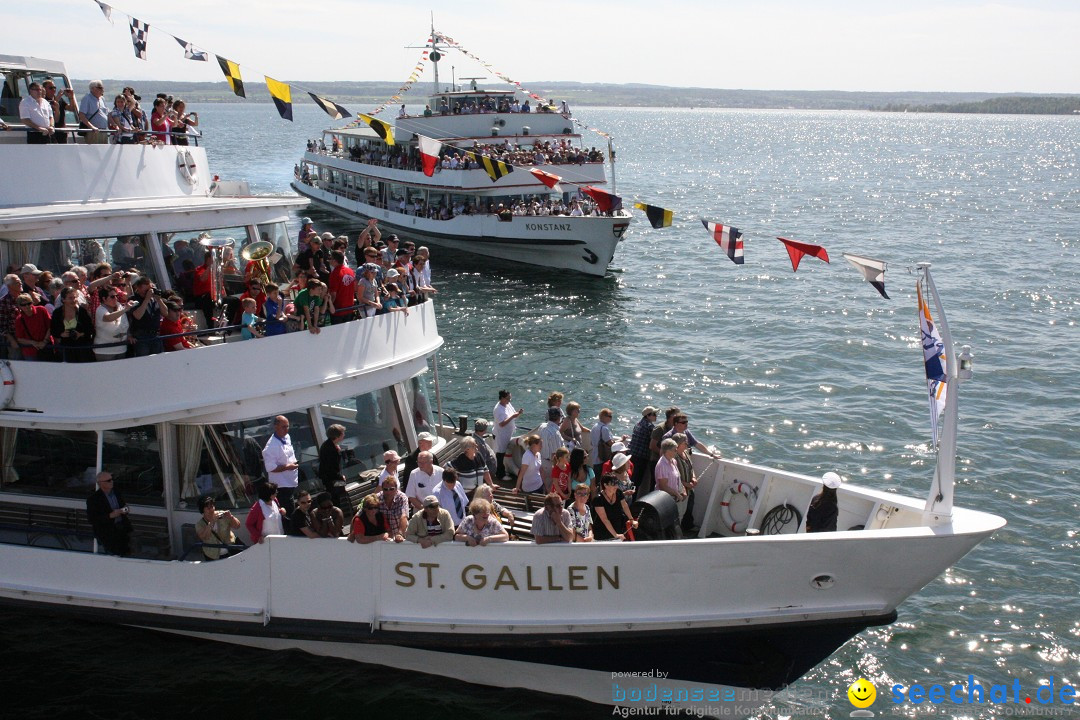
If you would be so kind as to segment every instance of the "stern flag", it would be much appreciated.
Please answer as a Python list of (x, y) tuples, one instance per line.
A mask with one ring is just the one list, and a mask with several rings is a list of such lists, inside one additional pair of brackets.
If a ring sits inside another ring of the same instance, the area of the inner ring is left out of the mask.
[(235, 63), (220, 56), (216, 56), (219, 64), (234, 94), (242, 98), (246, 98), (243, 83), (240, 72), (239, 66)]
[(99, 0), (95, 0), (102, 12), (106, 19), (111, 23), (113, 22), (111, 17), (112, 7), (109, 5)]
[(831, 263), (824, 247), (817, 245), (790, 240), (782, 237), (777, 237), (785, 246), (791, 260), (793, 272), (797, 272), (801, 260), (804, 255), (810, 255), (822, 260), (827, 263)]
[(558, 193), (562, 193), (563, 191), (559, 183), (562, 179), (561, 177), (544, 171), (539, 169), (534, 168), (530, 169), (530, 173), (539, 180), (542, 184)]
[(130, 27), (135, 56), (140, 59), (147, 60), (147, 40), (149, 25), (134, 18), (130, 18)]
[(440, 141), (422, 135), (418, 135), (418, 144), (421, 157), (423, 171), (426, 176), (432, 177), (435, 169), (439, 161), (439, 156), (442, 145)]
[(192, 44), (179, 38), (173, 38), (184, 48), (185, 54), (185, 58), (194, 61), (208, 61), (208, 53), (198, 50), (196, 50)]
[(736, 228), (706, 221), (702, 218), (702, 223), (711, 234), (716, 242), (725, 252), (734, 264), (744, 264), (744, 245), (741, 232)]
[(484, 155), (469, 151), (466, 153), (481, 166), (487, 173), (493, 182), (497, 181), (501, 178), (511, 173), (514, 169), (511, 165)]
[(388, 123), (377, 119), (371, 116), (360, 113), (359, 118), (375, 131), (378, 136), (389, 146), (393, 146), (395, 143), (392, 128)]
[(314, 93), (308, 92), (309, 95), (317, 105), (323, 109), (330, 117), (336, 120), (351, 117), (351, 114), (343, 107), (326, 99), (316, 95)]
[(275, 106), (281, 117), (286, 120), (293, 121), (293, 117), (291, 97), (291, 90), (289, 85), (273, 79), (268, 76), (264, 76), (265, 81)]
[(884, 276), (886, 268), (886, 263), (882, 261), (846, 253), (842, 256), (857, 269), (863, 276), (866, 281), (870, 284), (886, 299), (890, 299), (885, 290)]
[(606, 191), (592, 186), (586, 186), (581, 188), (581, 192), (593, 199), (597, 204), (599, 211), (606, 213), (610, 212), (613, 213), (622, 209), (622, 198)]
[(939, 417), (945, 406), (947, 392), (946, 361), (944, 345), (939, 333), (932, 320), (928, 306), (922, 292), (921, 286), (917, 284), (921, 338), (924, 356), (933, 440), (936, 447), (938, 440), (938, 427)]
[(641, 202), (636, 202), (633, 207), (644, 211), (651, 225), (655, 229), (659, 229), (671, 226), (673, 219), (673, 211), (656, 206), (649, 205)]

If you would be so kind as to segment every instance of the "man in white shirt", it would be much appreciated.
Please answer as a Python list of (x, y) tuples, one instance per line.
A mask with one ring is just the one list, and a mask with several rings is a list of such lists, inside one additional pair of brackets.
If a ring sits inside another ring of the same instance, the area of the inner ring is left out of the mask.
[(262, 451), (264, 463), (270, 481), (278, 484), (278, 502), (290, 516), (294, 509), (292, 498), (298, 484), (298, 462), (289, 434), (290, 422), (286, 416), (277, 416), (273, 422), (273, 432)]
[(558, 449), (567, 446), (560, 432), (561, 409), (557, 407), (548, 407), (547, 421), (541, 424), (538, 429), (538, 433), (541, 439), (541, 475), (545, 485), (545, 490), (550, 489), (553, 455)]
[(49, 144), (54, 133), (53, 123), (54, 119), (51, 106), (44, 98), (44, 92), (42, 86), (35, 82), (29, 85), (29, 96), (22, 99), (19, 105), (19, 113), (20, 119), (30, 130), (27, 134), (27, 144)]
[(458, 481), (457, 472), (452, 468), (445, 468), (442, 473), (442, 481), (436, 484), (430, 494), (438, 498), (440, 505), (448, 511), (453, 519), (455, 528), (459, 526), (467, 513), (469, 501), (465, 492)]
[(495, 424), (496, 476), (496, 480), (501, 480), (506, 473), (504, 465), (504, 459), (508, 445), (516, 430), (516, 419), (521, 416), (523, 410), (517, 410), (510, 404), (511, 396), (510, 390), (499, 390), (499, 402), (494, 406), (493, 413)]
[[(416, 469), (412, 470), (408, 479), (406, 495), (410, 505), (414, 510), (422, 509), (424, 498), (433, 493), (433, 489), (443, 480), (444, 469), (434, 464), (434, 457), (430, 451), (421, 451), (418, 456)], [(455, 527), (460, 520), (459, 518), (455, 523)]]

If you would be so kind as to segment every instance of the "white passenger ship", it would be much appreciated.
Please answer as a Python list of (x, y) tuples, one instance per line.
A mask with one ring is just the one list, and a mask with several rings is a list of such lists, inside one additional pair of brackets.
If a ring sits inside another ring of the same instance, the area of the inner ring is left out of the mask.
[[(613, 151), (604, 141), (598, 149), (584, 142), (569, 117), (539, 104), (529, 112), (512, 112), (516, 91), (479, 89), (474, 80), (471, 89), (439, 86), (438, 55), (432, 54), (435, 90), (429, 100), (430, 114), (398, 116), (393, 133), (395, 144), (391, 147), (367, 125), (325, 130), (321, 143), (309, 148), (298, 165), (293, 188), (323, 208), (352, 219), (377, 219), (382, 227), (422, 245), (433, 245), (519, 263), (604, 276), (631, 219), (629, 211), (587, 216), (498, 213), (500, 205), (507, 208), (562, 201), (568, 209), (579, 187), (594, 186), (607, 190), (604, 156), (613, 160)], [(484, 169), (439, 169), (429, 178), (421, 169), (417, 135), (433, 138), (443, 143), (442, 154), (461, 158), (476, 145), (510, 144), (532, 154), (542, 146), (567, 142), (593, 159), (582, 162), (517, 166), (494, 182)], [(553, 191), (528, 171), (533, 168), (561, 177), (562, 194)], [(445, 52), (443, 45), (433, 41), (432, 50)]]
[[(1001, 517), (952, 506), (958, 384), (971, 374), (967, 356), (960, 365), (945, 331), (951, 388), (935, 477), (926, 501), (848, 484), (839, 489), (839, 532), (806, 534), (802, 518), (822, 482), (806, 475), (730, 461), (701, 465), (695, 517), (700, 539), (564, 545), (515, 542), (478, 548), (450, 542), (428, 550), (409, 543), (354, 544), (276, 536), (216, 563), (187, 561), (197, 496), (214, 495), (219, 509), (249, 508), (272, 416), (287, 415), (307, 486), (318, 488), (314, 465), (327, 425), (340, 422), (358, 463), (346, 472), (375, 467), (385, 448), (415, 448), (418, 429), (437, 427), (428, 392), (428, 364), (442, 344), (430, 300), (412, 310), (332, 326), (317, 335), (299, 333), (99, 364), (4, 362), (0, 420), (0, 603), (82, 618), (140, 626), (273, 650), (294, 649), (434, 674), (468, 666), (460, 680), (569, 695), (604, 704), (669, 700), (684, 705), (755, 705), (754, 690), (791, 684), (863, 628), (893, 622), (899, 605), (1003, 525)], [(213, 184), (202, 147), (101, 145), (27, 146), (11, 131), (0, 136), (0, 250), (6, 267), (28, 262), (59, 268), (74, 263), (91, 241), (108, 251), (120, 236), (135, 237), (144, 251), (139, 269), (167, 287), (171, 280), (162, 250), (165, 239), (205, 232), (255, 241), (265, 233), (286, 253), (285, 214), (303, 202), (291, 197), (253, 197)], [(84, 502), (101, 467), (113, 472), (130, 506), (137, 548), (132, 558), (95, 554)], [(67, 82), (62, 66), (31, 58), (0, 58), (8, 92), (23, 94), (31, 77)], [(436, 451), (449, 452), (454, 430), (444, 427)], [(649, 677), (612, 676), (649, 671)]]

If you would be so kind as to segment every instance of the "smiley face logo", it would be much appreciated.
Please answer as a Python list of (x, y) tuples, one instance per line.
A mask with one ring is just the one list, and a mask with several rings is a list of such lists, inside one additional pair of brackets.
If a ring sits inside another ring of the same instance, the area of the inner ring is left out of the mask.
[(848, 691), (848, 698), (852, 705), (857, 708), (866, 708), (873, 704), (876, 698), (876, 689), (874, 685), (865, 679), (860, 678), (849, 686)]

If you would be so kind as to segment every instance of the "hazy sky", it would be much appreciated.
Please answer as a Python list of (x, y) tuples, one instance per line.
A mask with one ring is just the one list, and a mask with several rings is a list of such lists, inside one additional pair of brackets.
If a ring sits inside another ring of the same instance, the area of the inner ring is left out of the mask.
[[(168, 32), (239, 63), (246, 82), (258, 82), (264, 73), (281, 80), (376, 80), (404, 82), (421, 51), (404, 48), (425, 41), (433, 11), (437, 28), (518, 81), (566, 80), (750, 89), (1080, 92), (1080, 0), (895, 0), (890, 2), (843, 0), (669, 0), (608, 0), (493, 3), (489, 0), (365, 2), (361, 0), (124, 0), (115, 6), (111, 26), (92, 0), (8, 0), (0, 4), (0, 26), (7, 28), (3, 52), (63, 60), (71, 76), (221, 81), (218, 64), (189, 62)], [(127, 14), (151, 24), (147, 62), (133, 57)], [(455, 64), (458, 76), (482, 74), (473, 62), (453, 51), (439, 72)]]

